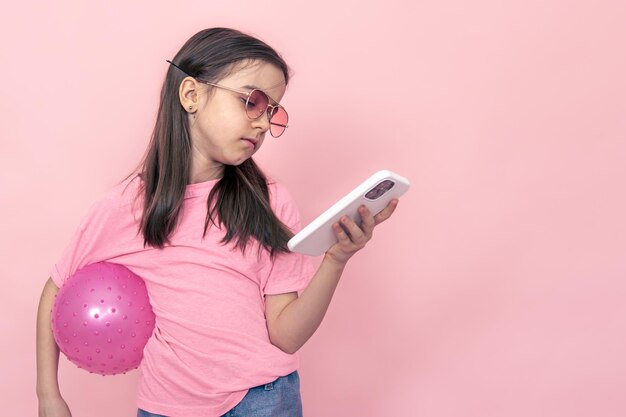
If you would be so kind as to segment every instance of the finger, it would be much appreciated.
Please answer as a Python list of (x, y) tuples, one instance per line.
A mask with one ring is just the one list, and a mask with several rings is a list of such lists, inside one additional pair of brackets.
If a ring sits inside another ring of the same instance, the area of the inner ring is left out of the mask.
[(343, 216), (340, 220), (343, 227), (346, 228), (352, 241), (357, 244), (363, 243), (366, 240), (363, 231), (354, 221), (347, 216)]
[(378, 224), (388, 219), (392, 214), (395, 210), (400, 200), (396, 199), (392, 199), (389, 203), (385, 209), (384, 209), (375, 216), (374, 217), (375, 223)]
[(359, 206), (359, 213), (362, 219), (361, 228), (367, 237), (371, 237), (373, 233), (373, 230), (376, 224), (376, 222), (369, 209), (365, 205)]
[(347, 244), (351, 243), (349, 236), (347, 234), (339, 223), (334, 223), (333, 225), (333, 229), (337, 238), (339, 243), (343, 244)]

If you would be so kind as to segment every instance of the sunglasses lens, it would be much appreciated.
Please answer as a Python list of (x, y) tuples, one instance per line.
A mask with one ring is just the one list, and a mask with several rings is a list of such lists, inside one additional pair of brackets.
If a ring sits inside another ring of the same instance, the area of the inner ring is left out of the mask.
[(276, 107), (273, 109), (273, 113), (270, 118), (270, 132), (272, 136), (277, 137), (281, 135), (285, 130), (287, 126), (288, 119), (288, 115), (283, 107)]
[(267, 95), (263, 92), (259, 90), (253, 90), (250, 95), (247, 104), (246, 110), (247, 114), (250, 118), (255, 119), (261, 116), (267, 108), (269, 101)]

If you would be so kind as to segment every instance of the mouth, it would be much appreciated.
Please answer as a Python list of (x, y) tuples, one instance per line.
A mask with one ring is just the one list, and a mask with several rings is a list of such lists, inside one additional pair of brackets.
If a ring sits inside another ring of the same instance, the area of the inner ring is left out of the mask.
[(241, 140), (243, 140), (251, 144), (253, 148), (256, 148), (257, 142), (258, 144), (258, 140), (254, 138), (244, 138)]

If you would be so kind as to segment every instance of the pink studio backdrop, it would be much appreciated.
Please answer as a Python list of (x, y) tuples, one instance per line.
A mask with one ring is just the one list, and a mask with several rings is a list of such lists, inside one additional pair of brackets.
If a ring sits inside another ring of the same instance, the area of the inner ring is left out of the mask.
[[(291, 190), (306, 222), (378, 168), (389, 168), (409, 178), (413, 185), (391, 220), (377, 228), (373, 242), (349, 264), (323, 324), (301, 352), (302, 394), (307, 417), (342, 416), (604, 416), (626, 416), (626, 302), (626, 232), (624, 182), (626, 171), (626, 54), (624, 50), (626, 7), (622, 1), (577, 2), (552, 0), (510, 1), (363, 2), (322, 0), (308, 6), (279, 2), (18, 2), (4, 9), (0, 27), (2, 90), (0, 161), (2, 232), (0, 381), (3, 415), (36, 416), (35, 377), (35, 323), (37, 302), (48, 273), (91, 203), (135, 167), (149, 139), (166, 62), (190, 35), (209, 26), (232, 26), (260, 36), (282, 53), (296, 73), (283, 102), (293, 118), (289, 131), (278, 140), (269, 138), (257, 156), (262, 166)], [(133, 416), (137, 371), (118, 377), (100, 377), (77, 369), (63, 357), (60, 365), (61, 388), (76, 417)]]

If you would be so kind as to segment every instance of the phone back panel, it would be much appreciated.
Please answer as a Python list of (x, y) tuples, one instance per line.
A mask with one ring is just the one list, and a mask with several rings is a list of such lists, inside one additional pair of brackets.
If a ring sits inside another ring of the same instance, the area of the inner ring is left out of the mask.
[[(288, 242), (288, 246), (291, 251), (313, 256), (321, 255), (329, 249), (337, 240), (331, 225), (338, 221), (344, 214), (360, 225), (361, 219), (357, 209), (362, 205), (366, 205), (374, 216), (385, 208), (391, 199), (398, 198), (409, 189), (410, 184), (406, 178), (387, 170), (383, 170), (376, 173), (354, 189), (305, 227)], [(386, 190), (390, 183), (385, 181), (391, 181), (394, 185)]]

